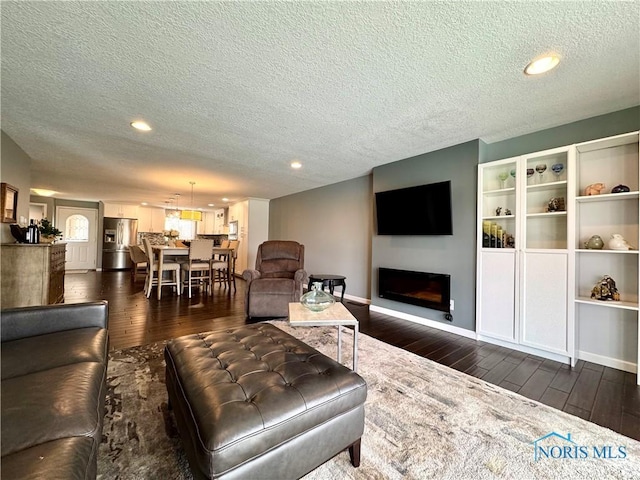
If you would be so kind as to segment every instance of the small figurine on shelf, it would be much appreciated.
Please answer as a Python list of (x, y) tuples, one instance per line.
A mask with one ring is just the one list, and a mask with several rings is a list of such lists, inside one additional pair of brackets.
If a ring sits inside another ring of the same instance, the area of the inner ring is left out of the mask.
[(511, 216), (512, 214), (511, 210), (507, 208), (505, 210), (505, 215), (507, 216)]
[(609, 300), (620, 301), (620, 295), (617, 288), (614, 280), (610, 276), (606, 275), (592, 288), (591, 294), (591, 298), (598, 300), (605, 301)]
[(605, 188), (605, 184), (603, 183), (595, 183), (590, 185), (589, 185), (585, 188), (584, 195), (587, 196), (595, 195), (599, 195), (604, 188)]
[(547, 206), (547, 210), (548, 212), (552, 212), (565, 211), (565, 202), (564, 197), (555, 197), (550, 199)]
[(496, 216), (500, 216), (501, 214), (502, 207), (498, 206), (500, 207), (497, 207), (495, 212), (496, 214)]
[(611, 234), (611, 239), (609, 240), (608, 245), (609, 249), (618, 251), (622, 251), (633, 250), (633, 248), (625, 239), (621, 234)]
[(630, 188), (628, 186), (621, 184), (619, 184), (611, 189), (611, 193), (625, 193), (630, 192)]
[(515, 248), (515, 237), (511, 234), (505, 234), (505, 248)]

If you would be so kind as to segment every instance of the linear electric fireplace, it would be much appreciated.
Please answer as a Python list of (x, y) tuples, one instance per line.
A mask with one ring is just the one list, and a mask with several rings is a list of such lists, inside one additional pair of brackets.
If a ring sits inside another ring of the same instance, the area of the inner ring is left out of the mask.
[(378, 274), (378, 289), (379, 297), (387, 299), (420, 306), (450, 313), (450, 275), (433, 273), (400, 270), (380, 267)]

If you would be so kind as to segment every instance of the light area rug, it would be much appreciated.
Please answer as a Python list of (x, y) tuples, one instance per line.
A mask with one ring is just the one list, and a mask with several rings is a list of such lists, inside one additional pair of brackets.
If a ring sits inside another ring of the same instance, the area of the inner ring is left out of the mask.
[[(343, 452), (307, 475), (305, 479), (575, 479), (640, 478), (640, 442), (405, 351), (360, 333), (358, 373), (366, 380), (368, 387), (365, 427), (362, 443), (362, 462), (359, 468), (351, 467), (348, 452)], [(111, 352), (109, 361), (107, 410), (98, 460), (98, 478), (102, 480), (165, 479), (192, 479), (172, 414), (167, 408), (162, 351), (164, 344), (160, 343)], [(333, 327), (291, 327), (285, 322), (270, 322), (332, 358), (337, 358), (337, 329)], [(350, 366), (353, 331), (349, 330), (343, 333), (343, 364)], [(551, 455), (537, 460), (534, 456), (535, 441), (552, 432), (558, 434), (536, 443)], [(598, 452), (620, 457), (620, 447), (625, 454), (623, 458), (595, 458), (594, 446)], [(570, 435), (569, 441), (558, 438)], [(567, 455), (583, 458), (560, 458)]]

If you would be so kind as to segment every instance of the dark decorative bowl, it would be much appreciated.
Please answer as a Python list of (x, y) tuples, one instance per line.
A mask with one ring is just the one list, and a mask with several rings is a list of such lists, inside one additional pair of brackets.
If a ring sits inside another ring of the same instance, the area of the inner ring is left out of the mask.
[(630, 188), (628, 186), (621, 184), (618, 185), (612, 188), (611, 193), (622, 193), (629, 192), (630, 190)]
[(11, 233), (18, 243), (27, 243), (26, 232), (27, 232), (27, 228), (23, 227), (21, 227), (17, 224), (12, 224), (11, 223), (10, 228)]

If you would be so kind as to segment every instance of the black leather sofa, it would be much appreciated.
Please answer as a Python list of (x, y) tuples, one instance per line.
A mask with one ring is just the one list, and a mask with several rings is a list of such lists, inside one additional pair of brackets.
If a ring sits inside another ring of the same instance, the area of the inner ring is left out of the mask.
[(97, 455), (101, 437), (106, 391), (106, 373), (108, 349), (108, 306), (106, 302), (66, 304), (8, 309), (0, 312), (1, 358), (1, 465), (2, 479), (96, 479)]

